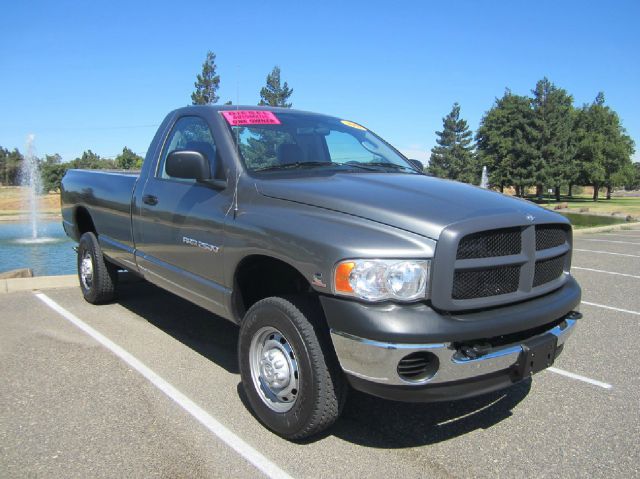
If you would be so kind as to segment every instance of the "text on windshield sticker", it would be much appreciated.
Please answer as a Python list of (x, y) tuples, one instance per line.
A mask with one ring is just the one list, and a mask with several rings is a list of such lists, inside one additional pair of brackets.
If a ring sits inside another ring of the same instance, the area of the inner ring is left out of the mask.
[(281, 124), (280, 120), (276, 117), (274, 113), (270, 111), (256, 110), (227, 110), (222, 112), (222, 114), (227, 121), (231, 126), (260, 125), (274, 124), (277, 125)]

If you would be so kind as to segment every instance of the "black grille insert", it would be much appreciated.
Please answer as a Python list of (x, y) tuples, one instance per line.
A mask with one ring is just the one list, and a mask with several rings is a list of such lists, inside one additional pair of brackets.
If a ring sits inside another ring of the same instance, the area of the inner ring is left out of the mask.
[(515, 227), (480, 232), (471, 234), (466, 236), (460, 241), (457, 251), (457, 259), (466, 259), (495, 257), (519, 254), (521, 251), (521, 228)]
[(567, 238), (567, 232), (561, 225), (540, 225), (536, 227), (536, 251), (553, 248), (564, 244)]
[(564, 271), (564, 267), (566, 254), (553, 258), (537, 261), (535, 267), (535, 271), (533, 285), (535, 287), (548, 283), (560, 277)]
[(504, 266), (479, 270), (459, 270), (455, 272), (453, 286), (452, 298), (458, 300), (469, 299), (502, 295), (512, 293), (517, 291), (519, 286), (520, 266)]

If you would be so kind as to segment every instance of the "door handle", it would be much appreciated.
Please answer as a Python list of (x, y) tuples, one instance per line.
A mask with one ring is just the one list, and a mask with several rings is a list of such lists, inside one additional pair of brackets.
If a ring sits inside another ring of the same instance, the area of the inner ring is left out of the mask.
[(154, 206), (158, 203), (158, 199), (156, 196), (152, 195), (145, 195), (142, 197), (142, 201), (146, 204), (149, 205)]

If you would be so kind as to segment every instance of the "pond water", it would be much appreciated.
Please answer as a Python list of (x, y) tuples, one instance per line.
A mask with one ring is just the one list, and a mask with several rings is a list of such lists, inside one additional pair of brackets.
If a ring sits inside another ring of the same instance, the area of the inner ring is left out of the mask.
[(72, 248), (76, 244), (66, 236), (60, 221), (45, 221), (38, 224), (38, 239), (31, 240), (31, 223), (0, 223), (0, 272), (23, 268), (31, 268), (36, 276), (72, 274), (76, 273), (76, 254)]
[(567, 217), (575, 228), (579, 228), (603, 226), (618, 224), (627, 222), (624, 218), (609, 216), (594, 215), (577, 213), (567, 213), (563, 212), (562, 215)]

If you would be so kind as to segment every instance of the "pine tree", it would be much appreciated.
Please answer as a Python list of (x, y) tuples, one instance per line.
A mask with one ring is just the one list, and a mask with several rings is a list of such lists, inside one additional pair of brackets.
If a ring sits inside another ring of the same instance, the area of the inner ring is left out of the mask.
[(438, 145), (432, 148), (428, 171), (435, 176), (471, 183), (477, 183), (481, 175), (481, 169), (477, 163), (472, 144), (472, 134), (466, 121), (460, 118), (460, 105), (456, 102), (447, 116), (443, 118), (443, 131), (435, 131), (438, 137), (436, 141)]
[(490, 173), (490, 184), (499, 186), (502, 192), (505, 186), (515, 186), (517, 195), (524, 194), (524, 185), (528, 184), (532, 175), (530, 160), (532, 156), (531, 140), (532, 134), (532, 116), (531, 101), (528, 97), (513, 94), (507, 89), (502, 98), (496, 100), (494, 106), (486, 113), (482, 119), (476, 136), (479, 164), (487, 166)]
[(289, 88), (287, 82), (281, 85), (281, 71), (279, 66), (275, 66), (270, 74), (267, 75), (266, 82), (266, 86), (261, 89), (260, 94), (261, 99), (258, 105), (267, 106), (271, 106), (288, 108), (292, 107), (292, 103), (287, 103), (287, 101), (292, 94), (294, 90)]
[(219, 98), (216, 94), (216, 92), (219, 88), (220, 78), (216, 73), (216, 69), (217, 67), (215, 63), (216, 55), (211, 51), (207, 51), (206, 59), (202, 66), (202, 73), (197, 75), (197, 81), (194, 83), (195, 89), (191, 96), (193, 106), (194, 105), (204, 105), (215, 104)]
[(533, 118), (533, 126), (534, 132), (533, 145), (535, 149), (533, 160), (533, 179), (536, 186), (538, 196), (542, 196), (544, 184), (555, 187), (555, 198), (559, 201), (560, 187), (567, 185), (575, 180), (577, 173), (572, 161), (574, 156), (572, 136), (574, 116), (573, 109), (573, 98), (564, 89), (558, 88), (545, 77), (536, 84), (531, 102), (534, 113)]
[(593, 200), (597, 202), (599, 189), (602, 185), (607, 187), (607, 198), (610, 199), (612, 187), (624, 184), (633, 174), (633, 166), (631, 162), (631, 157), (634, 152), (634, 142), (626, 133), (617, 114), (604, 104), (604, 95), (599, 93), (592, 105), (586, 105), (580, 110), (576, 124), (577, 150), (575, 157), (580, 166), (580, 179), (583, 184), (592, 184), (594, 189)]

